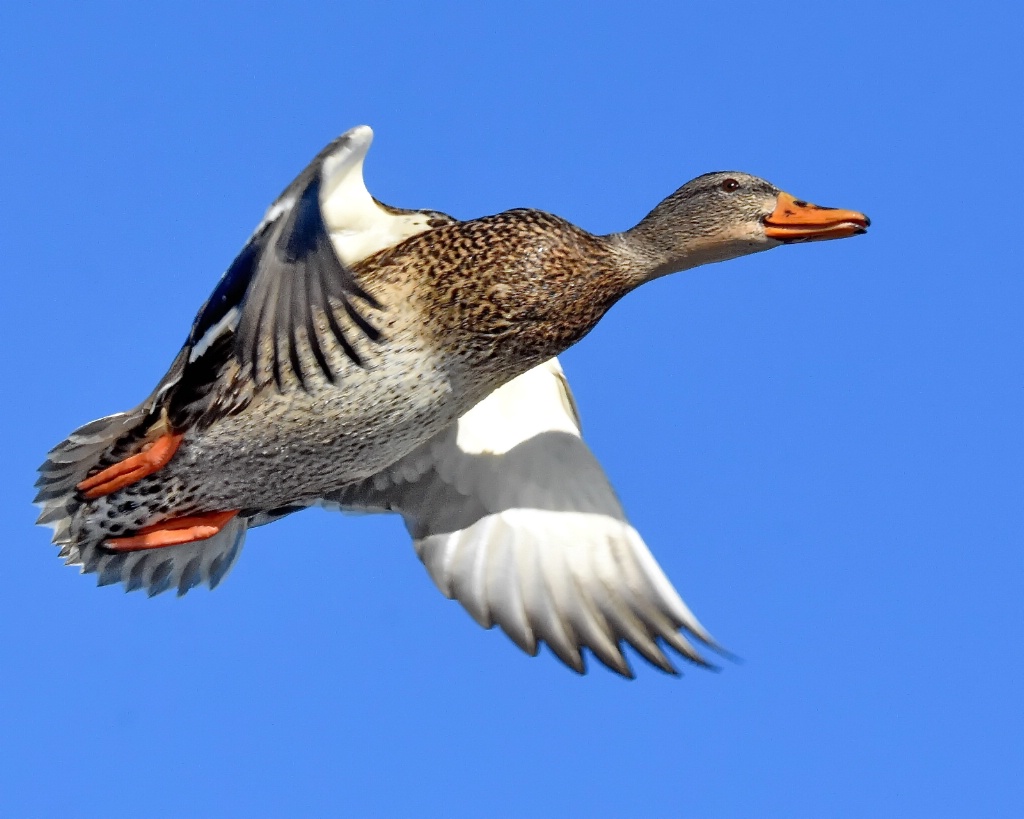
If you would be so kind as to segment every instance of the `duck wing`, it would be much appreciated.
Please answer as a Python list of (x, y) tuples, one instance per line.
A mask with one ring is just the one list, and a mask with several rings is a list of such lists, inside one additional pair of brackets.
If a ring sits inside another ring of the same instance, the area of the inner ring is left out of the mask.
[(545, 641), (560, 659), (579, 673), (585, 671), (580, 649), (587, 647), (605, 664), (626, 677), (633, 674), (620, 649), (624, 640), (651, 662), (671, 674), (677, 672), (658, 644), (659, 638), (694, 662), (706, 664), (683, 631), (714, 648), (716, 644), (685, 605), (626, 516), (602, 468), (581, 437), (579, 420), (570, 391), (558, 362), (554, 358), (501, 387), (449, 428), (380, 475), (343, 489), (325, 500), (346, 510), (399, 512), (403, 515), (418, 554), (436, 584), (447, 597), (457, 599), (484, 628), (498, 624), (525, 652), (536, 655), (539, 641)]
[[(372, 139), (372, 131), (364, 126), (350, 130), (324, 148), (276, 200), (197, 315), (187, 341), (190, 368), (212, 349), (235, 356), (244, 374), (260, 387), (272, 379), (280, 390), (288, 372), (302, 387), (313, 369), (332, 383), (337, 375), (330, 362), (329, 348), (336, 344), (353, 363), (364, 364), (356, 339), (380, 340), (380, 333), (364, 316), (364, 307), (378, 308), (382, 306), (358, 284), (350, 266), (354, 260), (343, 261), (334, 248), (322, 205), (329, 196), (356, 195), (355, 209), (375, 207), (362, 182), (362, 165)], [(310, 355), (300, 354), (300, 337)], [(232, 341), (226, 348), (221, 342), (230, 335)], [(326, 333), (318, 329), (318, 316)], [(345, 231), (345, 224), (331, 227)]]
[(327, 145), (275, 201), (197, 315), (186, 342), (151, 395), (136, 408), (82, 426), (51, 451), (40, 468), (35, 501), (41, 508), (38, 522), (52, 527), (63, 558), (87, 572), (100, 572), (101, 583), (123, 581), (130, 588), (143, 586), (152, 593), (173, 584), (181, 592), (200, 582), (215, 586), (238, 555), (247, 522), (260, 523), (275, 517), (271, 512), (226, 528), (224, 534), (187, 548), (175, 547), (175, 561), (143, 556), (116, 560), (93, 543), (74, 544), (70, 523), (83, 500), (75, 487), (99, 466), (109, 466), (137, 453), (158, 426), (165, 432), (168, 421), (182, 429), (197, 416), (239, 410), (258, 388), (275, 383), (281, 390), (287, 374), (302, 387), (317, 372), (329, 381), (336, 380), (337, 349), (356, 364), (362, 364), (359, 345), (379, 341), (380, 333), (363, 314), (366, 309), (383, 307), (359, 285), (352, 268), (358, 262), (417, 233), (455, 220), (439, 212), (401, 210), (384, 206), (370, 195), (363, 181), (362, 166), (373, 137), (372, 129), (359, 125)]

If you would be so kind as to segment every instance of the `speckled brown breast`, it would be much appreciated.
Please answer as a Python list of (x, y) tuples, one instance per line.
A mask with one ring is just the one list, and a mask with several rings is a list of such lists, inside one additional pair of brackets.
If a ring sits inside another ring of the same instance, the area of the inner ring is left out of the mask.
[[(501, 383), (567, 348), (585, 335), (626, 290), (626, 279), (615, 268), (605, 242), (558, 217), (540, 211), (520, 209), (444, 227), (416, 236), (369, 259), (359, 274), (363, 285), (380, 298), (399, 291), (408, 292), (419, 314), (426, 317), (418, 329), (436, 348), (462, 362), (461, 370), (476, 384), (496, 375)], [(494, 382), (480, 390), (481, 397), (497, 386)]]

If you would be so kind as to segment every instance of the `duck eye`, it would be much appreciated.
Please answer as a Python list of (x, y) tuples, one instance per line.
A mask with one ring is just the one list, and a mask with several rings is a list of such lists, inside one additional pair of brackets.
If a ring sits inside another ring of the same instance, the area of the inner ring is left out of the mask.
[(738, 181), (732, 178), (728, 178), (721, 182), (720, 187), (722, 190), (729, 193), (734, 192), (740, 188), (740, 185)]

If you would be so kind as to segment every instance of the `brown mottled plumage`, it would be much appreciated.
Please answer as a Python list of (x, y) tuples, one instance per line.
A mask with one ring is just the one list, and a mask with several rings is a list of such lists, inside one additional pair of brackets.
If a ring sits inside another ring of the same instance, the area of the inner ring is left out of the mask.
[[(448, 435), (463, 416), (522, 374), (537, 368), (554, 373), (548, 361), (586, 335), (616, 301), (643, 282), (671, 272), (796, 241), (854, 235), (868, 226), (865, 216), (798, 203), (763, 180), (740, 173), (707, 174), (681, 187), (629, 232), (597, 237), (551, 214), (524, 208), (463, 222), (433, 211), (405, 211), (376, 203), (362, 185), (361, 168), (371, 134), (360, 127), (330, 144), (277, 200), (198, 316), (188, 341), (151, 397), (133, 411), (91, 423), (56, 448), (40, 471), (40, 522), (52, 525), (63, 557), (108, 581), (159, 591), (174, 582), (182, 593), (200, 581), (215, 585), (237, 555), (245, 527), (328, 497), (348, 506), (361, 504), (430, 516), (432, 506), (407, 494), (380, 495), (381, 487), (412, 486), (432, 469), (423, 447)], [(237, 518), (181, 544), (154, 549), (156, 556), (108, 545), (135, 542), (139, 530), (174, 528), (178, 520), (238, 510)], [(111, 483), (102, 477), (153, 442), (174, 440), (169, 461), (146, 468), (151, 474)], [(709, 640), (679, 601), (644, 627), (666, 638), (669, 620)], [(567, 639), (545, 636), (571, 666), (581, 668), (577, 645), (593, 645), (598, 637)], [(613, 495), (603, 501), (602, 514), (621, 517)], [(623, 635), (637, 646), (644, 639), (626, 626)], [(598, 655), (622, 671), (607, 646)]]
[[(587, 333), (628, 287), (628, 280), (615, 265), (608, 241), (591, 235), (552, 215), (531, 210), (518, 210), (426, 231), (353, 266), (358, 282), (386, 308), (365, 312), (386, 340), (382, 345), (360, 344), (366, 367), (359, 367), (336, 351), (333, 362), (339, 375), (336, 386), (315, 375), (305, 390), (289, 375), (282, 390), (275, 389), (270, 378), (263, 390), (248, 395), (242, 410), (225, 415), (215, 411), (197, 416), (173, 461), (157, 473), (85, 507), (72, 530), (78, 537), (119, 536), (129, 530), (115, 511), (133, 503), (131, 525), (139, 529), (153, 520), (142, 513), (158, 499), (157, 515), (185, 515), (225, 508), (264, 510), (317, 498), (343, 485), (375, 474), (451, 423), (504, 382), (559, 353)], [(235, 362), (228, 358), (217, 380), (225, 396), (248, 392)]]

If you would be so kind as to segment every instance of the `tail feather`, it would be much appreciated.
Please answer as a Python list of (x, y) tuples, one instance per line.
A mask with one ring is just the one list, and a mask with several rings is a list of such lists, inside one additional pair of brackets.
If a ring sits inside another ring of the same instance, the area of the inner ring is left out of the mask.
[(75, 489), (101, 457), (123, 436), (142, 421), (146, 414), (144, 410), (137, 409), (127, 413), (120, 413), (96, 420), (78, 429), (50, 451), (45, 462), (38, 468), (39, 476), (35, 485), (38, 490), (33, 502), (42, 509), (37, 519), (37, 524), (50, 526), (53, 531), (53, 542), (62, 545), (70, 543), (70, 525), (72, 517), (80, 504)]
[(174, 587), (181, 597), (191, 589), (204, 584), (213, 589), (219, 585), (235, 564), (241, 552), (248, 526), (245, 518), (235, 518), (213, 537), (187, 544), (142, 551), (113, 553), (95, 544), (65, 544), (58, 554), (68, 566), (81, 566), (81, 573), (97, 573), (97, 586), (122, 583), (128, 592), (143, 589), (152, 597)]
[(151, 597), (173, 588), (179, 597), (203, 583), (213, 589), (221, 582), (234, 565), (240, 555), (248, 526), (244, 518), (235, 518), (213, 537), (192, 543), (145, 551), (111, 554), (102, 552), (94, 567), (83, 566), (83, 572), (91, 569), (97, 573), (97, 586), (123, 583), (127, 592), (142, 589)]
[(244, 518), (234, 518), (214, 537), (192, 543), (142, 551), (115, 553), (103, 548), (101, 543), (77, 540), (72, 533), (72, 521), (82, 502), (75, 488), (118, 441), (146, 419), (148, 412), (144, 405), (134, 410), (98, 419), (78, 429), (48, 454), (47, 459), (40, 467), (35, 502), (41, 509), (36, 523), (52, 528), (52, 542), (60, 547), (59, 556), (68, 565), (81, 567), (81, 573), (96, 573), (98, 586), (122, 583), (127, 591), (144, 589), (150, 597), (175, 587), (179, 596), (202, 583), (214, 589), (233, 567), (241, 551), (248, 525)]

